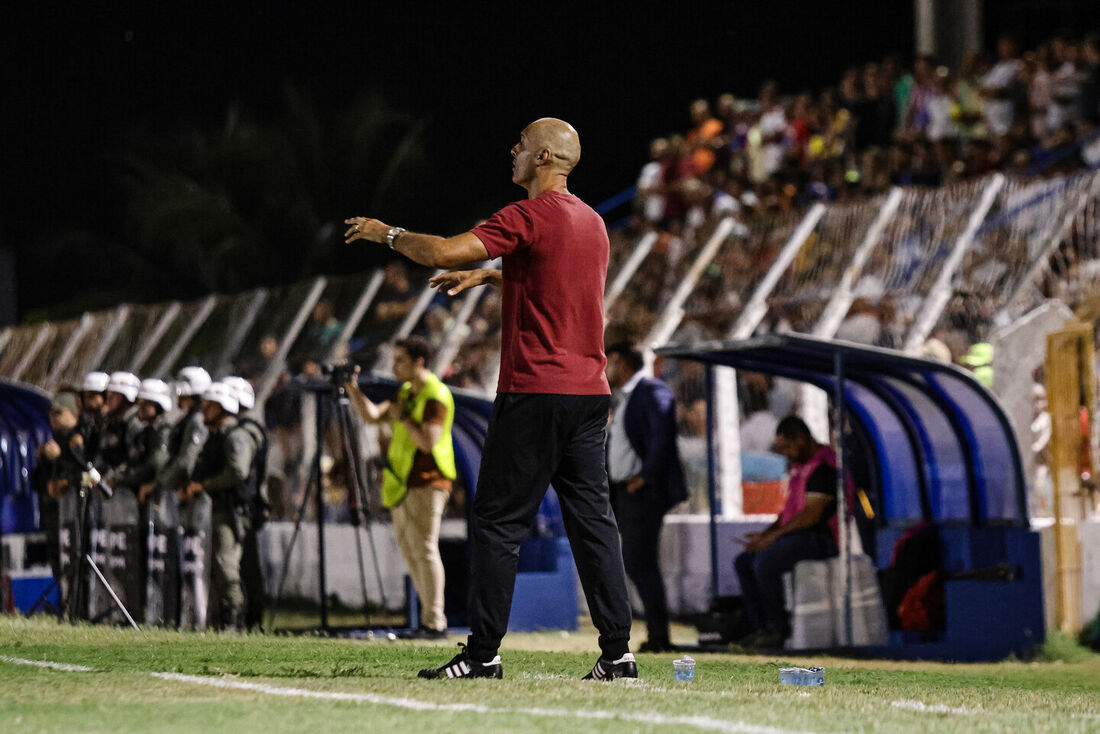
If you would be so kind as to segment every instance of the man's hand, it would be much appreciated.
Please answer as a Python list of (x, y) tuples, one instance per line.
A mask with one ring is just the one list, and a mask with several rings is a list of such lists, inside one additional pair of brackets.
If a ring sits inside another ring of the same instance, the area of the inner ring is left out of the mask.
[(403, 419), (404, 413), (403, 408), (399, 400), (393, 400), (388, 407), (387, 414), (390, 419), (395, 421)]
[(357, 240), (362, 240), (383, 243), (391, 227), (375, 219), (363, 217), (353, 217), (345, 220), (345, 224), (351, 225), (345, 234), (345, 242), (350, 243)]
[(773, 544), (778, 536), (769, 531), (759, 533), (750, 533), (747, 537), (748, 541), (745, 546), (746, 551), (752, 553), (758, 553), (764, 551)]
[(643, 477), (639, 476), (634, 476), (628, 480), (626, 487), (626, 491), (631, 494), (635, 493), (645, 485), (645, 481)]
[(454, 271), (441, 274), (431, 278), (429, 282), (430, 286), (442, 290), (446, 289), (447, 294), (453, 296), (467, 289), (491, 283), (495, 280), (494, 274), (499, 275), (499, 271), (492, 269), (478, 269), (465, 271)]
[(68, 488), (68, 481), (64, 479), (59, 479), (47, 481), (47, 493), (51, 498), (56, 500), (60, 498)]
[(195, 497), (203, 492), (203, 487), (200, 482), (192, 481), (186, 485), (183, 491), (186, 499), (194, 498)]
[(155, 482), (147, 482), (149, 483), (142, 484), (139, 489), (139, 502), (144, 503), (155, 487)]
[(55, 460), (60, 457), (61, 450), (59, 445), (56, 441), (51, 439), (39, 448), (39, 455), (48, 460)]

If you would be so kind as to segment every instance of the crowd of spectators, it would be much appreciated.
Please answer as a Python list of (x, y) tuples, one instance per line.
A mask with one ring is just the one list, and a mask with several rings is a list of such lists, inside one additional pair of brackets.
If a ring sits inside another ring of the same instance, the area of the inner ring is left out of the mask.
[(1088, 145), (1100, 131), (1100, 33), (1076, 37), (1064, 33), (1023, 54), (1012, 35), (999, 38), (994, 59), (974, 52), (956, 70), (940, 64), (932, 56), (919, 56), (907, 70), (893, 57), (845, 70), (834, 88), (784, 95), (775, 82), (765, 82), (755, 100), (745, 100), (723, 93), (713, 106), (705, 98), (692, 102), (688, 132), (652, 140), (649, 161), (637, 179), (639, 219), (677, 235), (683, 228), (697, 226), (711, 210), (737, 212), (784, 211), (817, 201), (844, 201), (879, 193), (895, 185), (940, 186), (998, 171), (1016, 174), (1050, 173), (1073, 169), (1098, 156)]
[[(737, 246), (723, 247), (698, 280), (673, 341), (725, 337), (755, 286), (773, 262), (811, 203), (865, 203), (896, 186), (933, 189), (981, 180), (997, 170), (1016, 182), (1039, 181), (1100, 164), (1100, 35), (1061, 34), (1023, 53), (1012, 35), (999, 38), (993, 56), (971, 53), (957, 69), (924, 55), (905, 69), (895, 56), (843, 71), (836, 85), (813, 94), (780, 89), (775, 82), (764, 83), (756, 99), (739, 99), (730, 94), (691, 103), (687, 131), (655, 139), (638, 178), (633, 217), (626, 229), (612, 234), (612, 274), (625, 263), (646, 231), (657, 236), (653, 248), (609, 311), (608, 340), (645, 340), (720, 218), (733, 217)], [(1018, 222), (991, 228), (964, 263), (961, 275), (968, 290), (953, 297), (925, 352), (929, 357), (964, 364), (969, 349), (992, 323), (1000, 280), (1029, 264), (1031, 242), (1024, 231), (1051, 211), (1035, 206)], [(907, 287), (886, 289), (888, 277), (897, 277), (895, 260), (940, 262), (945, 253), (899, 253), (878, 247), (855, 289), (856, 299), (836, 337), (898, 348), (914, 317), (936, 268), (912, 269)], [(809, 254), (787, 271), (769, 303), (769, 315), (760, 329), (810, 331), (849, 259), (850, 243), (838, 247), (838, 240), (855, 233), (819, 232), (804, 248)], [(897, 242), (954, 242), (970, 210), (951, 211), (952, 197), (936, 195), (925, 208), (902, 212), (887, 225), (893, 236), (934, 226), (921, 237), (903, 237)], [(749, 443), (768, 432), (752, 430), (795, 409), (796, 391), (782, 381), (768, 381), (767, 391), (754, 383), (762, 377), (745, 375), (740, 386)], [(682, 453), (700, 460), (700, 376), (674, 363), (663, 374), (680, 397)], [(1006, 201), (1042, 200), (1041, 187), (1018, 186)], [(1051, 261), (1052, 275), (1082, 266), (1069, 254), (1065, 263)], [(1083, 232), (1070, 231), (1067, 247), (1082, 251)], [(972, 207), (980, 190), (970, 187), (956, 198)], [(805, 282), (787, 284), (804, 265), (821, 272), (806, 274)], [(703, 505), (695, 489), (692, 506)]]

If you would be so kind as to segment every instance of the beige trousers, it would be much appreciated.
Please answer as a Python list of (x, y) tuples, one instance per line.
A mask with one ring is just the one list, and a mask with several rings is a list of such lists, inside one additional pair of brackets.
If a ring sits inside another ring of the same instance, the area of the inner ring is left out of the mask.
[(398, 546), (409, 568), (409, 572), (421, 601), (420, 621), (422, 626), (437, 630), (445, 630), (447, 625), (444, 609), (444, 572), (438, 542), (442, 514), (448, 498), (448, 491), (429, 487), (411, 488), (401, 503), (391, 511)]

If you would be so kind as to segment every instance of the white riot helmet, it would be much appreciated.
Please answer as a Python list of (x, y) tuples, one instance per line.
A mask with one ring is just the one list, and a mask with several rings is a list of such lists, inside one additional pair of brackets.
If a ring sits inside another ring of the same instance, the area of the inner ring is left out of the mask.
[(173, 401), (170, 387), (162, 380), (154, 378), (142, 380), (140, 388), (137, 394), (137, 398), (149, 401), (156, 404), (165, 412), (171, 411), (173, 405)]
[(135, 375), (129, 372), (121, 371), (111, 373), (106, 389), (109, 392), (115, 392), (125, 397), (128, 402), (132, 403), (136, 400), (137, 394), (141, 386), (141, 380)]
[(110, 377), (107, 373), (99, 371), (94, 371), (86, 374), (83, 378), (81, 388), (82, 392), (102, 393), (105, 392), (110, 381)]
[(177, 376), (175, 385), (177, 396), (191, 396), (200, 397), (212, 383), (212, 378), (206, 370), (199, 366), (188, 366), (181, 369)]
[(236, 415), (239, 410), (239, 402), (233, 389), (223, 382), (212, 382), (202, 394), (202, 400), (217, 403), (227, 412)]
[(242, 377), (236, 376), (231, 376), (223, 378), (222, 382), (232, 390), (237, 398), (241, 409), (244, 410), (251, 410), (255, 404), (255, 395), (254, 390), (249, 381)]

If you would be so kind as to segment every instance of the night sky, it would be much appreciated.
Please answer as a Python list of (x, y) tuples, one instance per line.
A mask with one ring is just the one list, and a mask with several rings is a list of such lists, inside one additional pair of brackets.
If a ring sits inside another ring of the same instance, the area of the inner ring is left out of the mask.
[[(140, 2), (36, 2), (1, 9), (3, 110), (0, 125), (0, 245), (16, 253), (19, 313), (50, 304), (58, 292), (96, 288), (86, 275), (60, 266), (47, 270), (27, 254), (60, 231), (76, 230), (114, 241), (123, 239), (116, 153), (134, 131), (217, 125), (235, 100), (261, 119), (277, 108), (283, 83), (290, 80), (309, 90), (320, 107), (338, 106), (362, 91), (379, 92), (390, 104), (428, 120), (427, 150), (434, 175), (431, 186), (414, 193), (422, 205), (395, 225), (451, 235), (523, 193), (509, 182), (509, 149), (526, 123), (541, 116), (563, 117), (578, 128), (585, 153), (571, 181), (571, 190), (594, 205), (630, 185), (646, 157), (646, 142), (654, 136), (686, 130), (689, 101), (730, 91), (748, 97), (769, 77), (785, 92), (833, 84), (844, 67), (896, 52), (907, 58), (912, 52), (912, 4), (906, 0), (836, 0), (787, 4), (754, 2), (580, 3), (389, 3), (225, 2), (221, 4)], [(387, 211), (347, 211), (388, 220)], [(334, 261), (321, 269), (338, 274), (345, 264)]]

